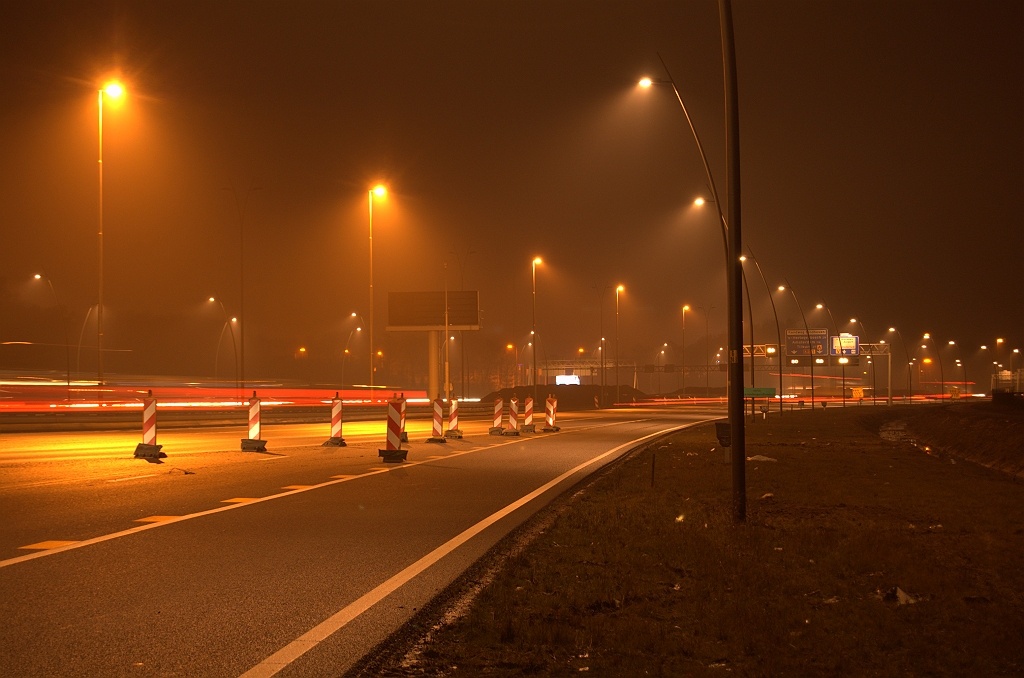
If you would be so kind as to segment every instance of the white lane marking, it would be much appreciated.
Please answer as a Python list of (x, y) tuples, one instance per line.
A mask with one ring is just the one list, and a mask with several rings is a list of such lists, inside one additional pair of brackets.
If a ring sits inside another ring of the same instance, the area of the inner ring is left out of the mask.
[(636, 445), (646, 439), (689, 427), (701, 422), (693, 423), (660, 430), (620, 445), (576, 466), (477, 523), (432, 551), (342, 609), (249, 670), (242, 674), (239, 678), (268, 678), (275, 675), (296, 659), (311, 649), (460, 546), (487, 528), (583, 469), (625, 448)]
[(275, 456), (271, 456), (257, 459), (257, 461), (261, 461), (274, 460), (288, 457), (290, 455), (273, 455)]
[[(345, 482), (389, 472), (391, 468), (368, 472), (350, 477), (327, 481), (307, 488), (288, 491), (255, 499), (247, 502), (228, 505), (181, 516), (171, 520), (143, 525), (85, 540), (64, 546), (8, 559), (0, 561), (0, 568), (6, 567), (22, 562), (100, 543), (140, 532), (173, 524), (180, 522), (260, 503)], [(572, 432), (579, 432), (602, 427), (647, 421), (649, 419), (635, 419), (637, 420), (618, 421), (594, 426), (564, 429), (559, 433), (547, 434), (526, 440), (538, 440)], [(521, 440), (512, 440), (460, 451), (447, 455), (447, 459), (521, 442)], [(405, 463), (400, 468), (408, 468), (437, 461), (432, 459), (426, 459)]]
[(127, 481), (144, 478), (157, 476), (154, 472), (153, 474), (149, 474), (127, 477), (117, 478), (108, 480), (107, 482), (118, 482)]

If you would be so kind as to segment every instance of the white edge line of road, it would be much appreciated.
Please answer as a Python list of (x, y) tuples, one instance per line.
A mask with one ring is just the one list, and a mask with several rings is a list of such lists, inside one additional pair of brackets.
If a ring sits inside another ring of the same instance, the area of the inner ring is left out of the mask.
[[(248, 501), (184, 515), (158, 522), (133, 527), (125, 530), (79, 541), (60, 547), (40, 551), (0, 561), (0, 568), (88, 546), (177, 523), (244, 507), (284, 497), (362, 478), (390, 472), (392, 467), (379, 470), (366, 472), (346, 478), (331, 480), (305, 488), (293, 490), (258, 498)], [(617, 425), (647, 421), (647, 419), (637, 419), (612, 422), (584, 427), (568, 429), (542, 436), (523, 438), (517, 438), (490, 445), (461, 451), (446, 455), (442, 459), (446, 459), (507, 445), (532, 441), (570, 433)], [(423, 459), (407, 463), (392, 468), (408, 468), (424, 464), (435, 463), (441, 459)]]
[(463, 544), (489, 527), (585, 468), (607, 457), (650, 438), (691, 427), (708, 420), (702, 420), (657, 431), (617, 446), (574, 467), (477, 523), (435, 549), (362, 596), (244, 673), (239, 678), (268, 678), (275, 675), (311, 649)]

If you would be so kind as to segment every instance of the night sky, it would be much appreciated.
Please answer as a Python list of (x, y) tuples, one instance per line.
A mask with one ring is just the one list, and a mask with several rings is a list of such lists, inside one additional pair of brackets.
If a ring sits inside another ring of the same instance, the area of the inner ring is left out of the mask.
[[(391, 193), (374, 208), (376, 335), (390, 381), (410, 385), (425, 379), (426, 343), (422, 336), (385, 334), (387, 291), (439, 290), (448, 285), (480, 290), (484, 330), (466, 338), (471, 370), (496, 366), (506, 343), (526, 344), (531, 326), (530, 261), (538, 255), (538, 326), (542, 357), (568, 358), (597, 348), (602, 304), (605, 336), (613, 337), (614, 285), (621, 283), (621, 356), (649, 364), (666, 341), (669, 362), (679, 362), (681, 304), (710, 306), (711, 349), (725, 345), (724, 249), (712, 205), (692, 206), (708, 190), (693, 140), (670, 88), (637, 88), (640, 76), (662, 77), (658, 51), (671, 69), (703, 140), (723, 199), (726, 185), (721, 54), (717, 2), (153, 2), (2, 2), (0, 16), (0, 340), (63, 344), (60, 318), (48, 288), (31, 276), (46, 271), (64, 307), (74, 346), (97, 290), (96, 89), (114, 75), (127, 87), (123, 104), (105, 106), (105, 304), (108, 372), (212, 377), (222, 317), (207, 297), (221, 298), (229, 314), (238, 314), (239, 224), (233, 192), (247, 201), (245, 240), (247, 376), (325, 382), (340, 380), (340, 353), (358, 315), (368, 315), (366, 190), (381, 181)], [(814, 304), (827, 303), (843, 332), (852, 316), (861, 319), (875, 342), (894, 324), (915, 350), (923, 333), (959, 342), (974, 371), (986, 370), (978, 346), (1002, 337), (1024, 350), (1024, 199), (1024, 8), (1012, 2), (752, 2), (734, 1), (741, 128), (744, 234), (773, 288), (788, 278), (814, 326), (832, 328)], [(63, 369), (62, 347), (0, 345), (0, 370)], [(764, 284), (750, 276), (756, 343), (775, 340), (775, 328)], [(687, 362), (702, 363), (705, 343), (703, 315), (687, 316)], [(800, 326), (793, 298), (775, 294), (783, 328)], [(347, 382), (366, 372), (365, 339), (356, 337)], [(95, 369), (94, 330), (86, 330), (81, 369)]]

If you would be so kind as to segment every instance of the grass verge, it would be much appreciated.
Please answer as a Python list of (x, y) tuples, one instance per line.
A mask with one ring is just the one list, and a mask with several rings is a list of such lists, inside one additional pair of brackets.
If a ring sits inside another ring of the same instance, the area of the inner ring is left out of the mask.
[(906, 443), (885, 442), (877, 435), (878, 409), (791, 413), (748, 427), (748, 456), (772, 458), (748, 461), (749, 521), (740, 527), (730, 522), (730, 469), (709, 425), (685, 431), (638, 453), (599, 478), (560, 512), (530, 544), (517, 550), (458, 618), (433, 630), (415, 653), (374, 668), (374, 675), (519, 676), (523, 675), (698, 676), (855, 675), (859, 676), (1024, 675), (1024, 505), (1024, 484), (1011, 476), (945, 456), (930, 455)]

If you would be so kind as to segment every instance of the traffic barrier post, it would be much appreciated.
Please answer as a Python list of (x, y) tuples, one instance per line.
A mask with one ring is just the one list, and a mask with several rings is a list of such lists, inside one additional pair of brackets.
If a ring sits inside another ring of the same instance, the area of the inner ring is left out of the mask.
[(346, 442), (342, 436), (343, 404), (338, 392), (332, 400), (331, 419), (331, 437), (321, 445), (325, 447), (346, 447)]
[(526, 397), (524, 405), (524, 422), (521, 431), (524, 432), (535, 433), (536, 431), (535, 425), (533, 422), (533, 399), (530, 395)]
[(396, 397), (388, 402), (387, 429), (386, 434), (385, 449), (379, 449), (379, 455), (385, 463), (399, 463), (405, 461), (407, 457), (407, 450), (401, 449), (401, 424), (402, 398)]
[(405, 443), (409, 442), (406, 426), (406, 400), (403, 393), (399, 396), (400, 404), (400, 434), (401, 442)]
[(502, 425), (503, 413), (503, 399), (499, 397), (495, 399), (494, 404), (493, 424), (489, 431), (489, 435), (502, 435), (503, 429)]
[(248, 438), (241, 440), (241, 451), (265, 452), (267, 441), (260, 439), (261, 431), (260, 417), (261, 407), (261, 399), (256, 396), (256, 392), (253, 390), (253, 395), (249, 401), (248, 412)]
[(510, 436), (519, 436), (520, 434), (519, 428), (518, 411), (519, 402), (517, 397), (513, 396), (510, 401), (509, 414), (509, 427), (503, 431), (503, 435)]
[(557, 417), (557, 399), (549, 395), (546, 400), (545, 425), (542, 430), (545, 432), (555, 432), (560, 431), (560, 427), (556, 425)]
[(449, 418), (448, 429), (445, 433), (445, 438), (452, 438), (461, 439), (463, 436), (463, 432), (459, 429), (458, 414), (459, 405), (458, 400), (453, 398), (453, 399), (449, 401)]
[[(143, 400), (143, 419), (142, 442), (138, 444), (135, 450), (134, 457), (157, 463), (160, 458), (166, 458), (166, 454), (161, 451), (162, 445), (157, 445), (157, 400), (151, 397)], [(152, 395), (151, 389), (148, 395)]]
[(443, 434), (443, 404), (442, 399), (438, 398), (433, 401), (433, 411), (432, 436), (426, 440), (429, 443), (446, 443), (447, 441)]

